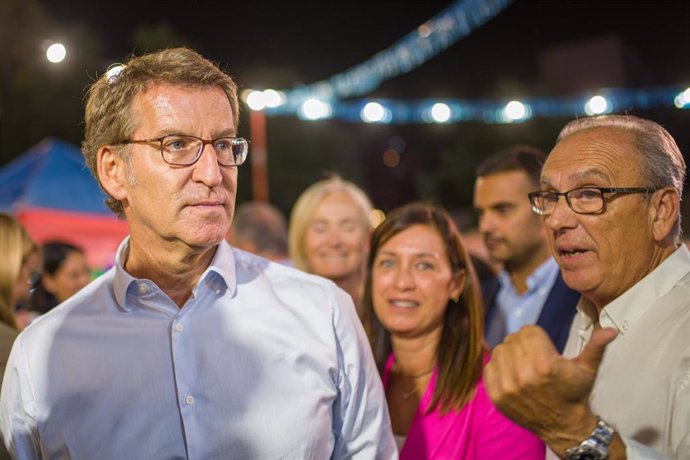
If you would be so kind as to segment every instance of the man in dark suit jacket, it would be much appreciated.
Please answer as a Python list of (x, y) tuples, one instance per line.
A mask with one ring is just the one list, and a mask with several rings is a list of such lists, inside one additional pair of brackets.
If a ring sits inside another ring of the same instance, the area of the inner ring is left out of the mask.
[(479, 229), (492, 261), (501, 263), (504, 269), (495, 277), (481, 282), (486, 308), (485, 335), (488, 345), (492, 347), (501, 342), (509, 334), (515, 332), (525, 325), (536, 324), (545, 329), (560, 352), (564, 348), (580, 294), (566, 286), (556, 263), (550, 255), (545, 231), (541, 219), (532, 212), (528, 196), (529, 192), (539, 189), (539, 175), (546, 156), (536, 148), (526, 146), (517, 146), (490, 157), (478, 166), (474, 192), (474, 205), (479, 217)]

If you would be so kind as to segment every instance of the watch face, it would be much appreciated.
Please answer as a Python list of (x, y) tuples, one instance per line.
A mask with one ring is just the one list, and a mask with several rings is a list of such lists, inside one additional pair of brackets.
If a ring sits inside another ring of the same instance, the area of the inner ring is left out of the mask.
[(591, 452), (584, 452), (579, 455), (573, 458), (572, 460), (599, 460), (600, 458), (599, 456)]
[(607, 454), (597, 449), (587, 445), (581, 445), (577, 447), (568, 450), (567, 455), (567, 460), (603, 460), (607, 458)]

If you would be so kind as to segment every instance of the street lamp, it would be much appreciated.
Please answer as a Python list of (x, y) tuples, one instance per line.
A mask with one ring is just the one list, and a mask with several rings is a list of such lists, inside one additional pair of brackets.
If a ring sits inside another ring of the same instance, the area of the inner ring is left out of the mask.
[(54, 63), (60, 63), (65, 59), (66, 55), (66, 49), (64, 45), (60, 43), (53, 43), (47, 48), (46, 52), (46, 56), (49, 62)]

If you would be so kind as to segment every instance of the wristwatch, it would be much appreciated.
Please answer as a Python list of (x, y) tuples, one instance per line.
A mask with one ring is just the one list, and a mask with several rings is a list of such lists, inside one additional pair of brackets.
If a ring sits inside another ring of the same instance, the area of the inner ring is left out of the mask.
[(566, 452), (566, 456), (567, 460), (603, 460), (608, 458), (608, 448), (613, 438), (615, 431), (613, 427), (600, 418), (598, 418), (597, 424), (592, 434), (579, 445), (575, 447), (569, 448)]

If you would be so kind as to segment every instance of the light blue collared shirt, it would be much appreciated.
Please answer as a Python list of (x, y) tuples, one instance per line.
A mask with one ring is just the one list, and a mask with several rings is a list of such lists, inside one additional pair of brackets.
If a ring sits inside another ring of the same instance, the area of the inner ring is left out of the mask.
[(526, 279), (527, 291), (522, 294), (518, 293), (512, 283), (509, 274), (503, 270), (498, 276), (500, 287), (496, 300), (496, 310), (492, 317), (492, 322), (489, 326), (486, 339), (491, 348), (502, 342), (508, 334), (516, 332), (525, 325), (536, 324), (548, 296), (557, 278), (559, 271), (558, 265), (551, 256)]
[(115, 266), (72, 298), (32, 324), (17, 338), (10, 357), (0, 399), (0, 432), (16, 458), (129, 459), (158, 459), (397, 458), (384, 393), (366, 338), (349, 295), (328, 281), (220, 244), (213, 260), (181, 310), (150, 280), (133, 278), (122, 268), (129, 241), (125, 240), (119, 249)]

